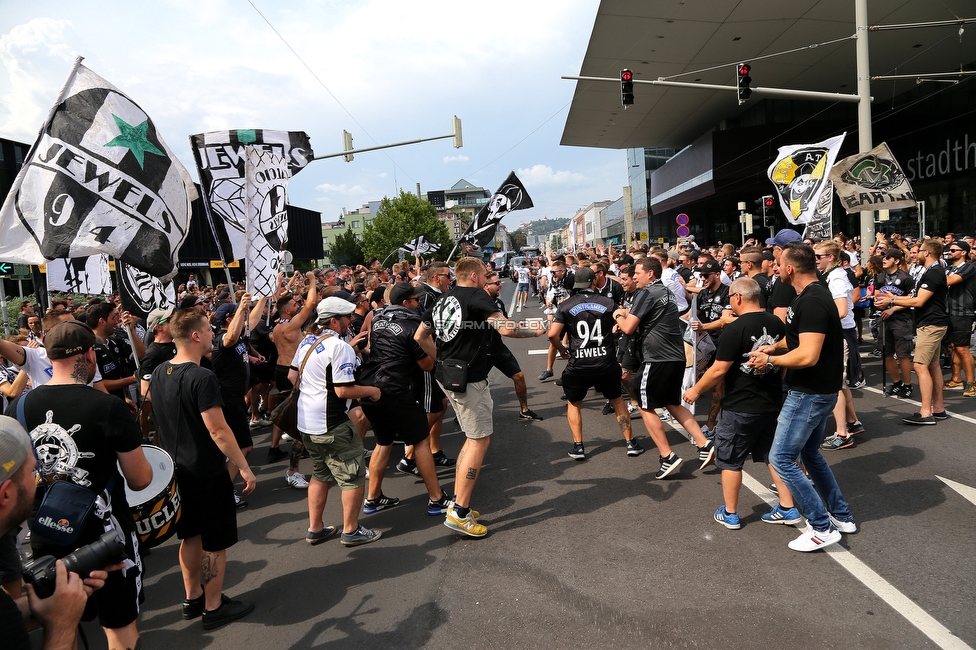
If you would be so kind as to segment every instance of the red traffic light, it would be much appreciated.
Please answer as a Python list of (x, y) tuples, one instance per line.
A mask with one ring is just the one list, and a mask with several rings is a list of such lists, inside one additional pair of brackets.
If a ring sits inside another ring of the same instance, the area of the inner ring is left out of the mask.
[(769, 196), (765, 197), (764, 202), (765, 207), (770, 208), (774, 206), (774, 199), (772, 196)]
[(626, 69), (620, 72), (620, 77), (621, 81), (631, 81), (633, 76), (632, 70)]
[(741, 76), (745, 76), (749, 74), (751, 70), (751, 66), (747, 64), (741, 64), (738, 68), (738, 74)]

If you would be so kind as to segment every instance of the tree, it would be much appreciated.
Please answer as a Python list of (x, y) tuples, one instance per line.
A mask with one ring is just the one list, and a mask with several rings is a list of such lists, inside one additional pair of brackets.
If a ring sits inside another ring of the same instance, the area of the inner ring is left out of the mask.
[(342, 265), (347, 265), (355, 267), (355, 265), (364, 263), (365, 259), (362, 245), (351, 229), (347, 229), (342, 233), (336, 236), (335, 241), (330, 250), (330, 259), (333, 265), (337, 266)]
[(441, 244), (441, 249), (432, 256), (442, 260), (449, 254), (454, 244), (453, 240), (445, 224), (437, 216), (436, 208), (427, 201), (423, 201), (413, 194), (401, 191), (399, 196), (391, 200), (387, 196), (382, 200), (377, 214), (363, 232), (362, 251), (366, 258), (375, 257), (382, 261), (387, 259), (404, 244), (422, 235), (429, 241)]
[(519, 251), (527, 244), (527, 234), (520, 229), (510, 232), (510, 238), (512, 247), (515, 251)]

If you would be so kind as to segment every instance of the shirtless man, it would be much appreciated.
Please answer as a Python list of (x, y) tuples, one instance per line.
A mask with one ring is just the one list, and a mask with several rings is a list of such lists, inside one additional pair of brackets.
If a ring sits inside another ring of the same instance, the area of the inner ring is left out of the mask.
[[(312, 314), (318, 301), (318, 295), (314, 272), (307, 272), (306, 277), (308, 288), (304, 305), (291, 296), (278, 301), (279, 321), (272, 331), (271, 338), (278, 352), (278, 363), (275, 369), (275, 383), (279, 392), (279, 400), (284, 400), (293, 386), (288, 379), (289, 365), (303, 336), (302, 326)], [(294, 435), (289, 463), (289, 468), (286, 472), (286, 481), (290, 486), (300, 489), (307, 489), (309, 483), (298, 470), (304, 447), (300, 436)], [(268, 462), (275, 462), (283, 458), (285, 454), (278, 449), (283, 431), (275, 425), (272, 434), (272, 442), (268, 454)], [(288, 432), (294, 434), (298, 432)]]

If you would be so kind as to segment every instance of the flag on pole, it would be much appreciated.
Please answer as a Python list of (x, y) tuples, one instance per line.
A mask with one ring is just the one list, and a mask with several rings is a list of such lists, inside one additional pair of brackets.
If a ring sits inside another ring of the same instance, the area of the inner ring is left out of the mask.
[(107, 255), (102, 254), (76, 258), (60, 258), (46, 262), (47, 287), (49, 292), (54, 291), (73, 293), (101, 295), (109, 295), (113, 293), (112, 284)]
[(838, 195), (848, 214), (865, 210), (898, 209), (918, 206), (914, 194), (905, 174), (890, 150), (886, 143), (882, 143), (869, 152), (848, 157), (840, 161), (831, 169), (830, 178), (836, 186)]
[(311, 161), (314, 156), (308, 135), (303, 132), (291, 132), (257, 129), (240, 129), (205, 133), (189, 136), (200, 177), (205, 208), (223, 261), (227, 263), (246, 257), (246, 232), (245, 185), (246, 147), (250, 146), (273, 153), (286, 161), (289, 178), (297, 173)]
[(494, 237), (495, 231), (499, 223), (509, 212), (533, 207), (532, 201), (523, 185), (513, 171), (497, 191), (490, 198), (488, 202), (478, 213), (475, 218), (461, 237), (460, 241), (470, 243), (480, 247), (488, 245)]
[(176, 306), (176, 292), (173, 282), (164, 282), (148, 273), (116, 259), (116, 271), (119, 284), (119, 293), (122, 309), (143, 318), (148, 317), (149, 313), (157, 309), (166, 309)]
[(837, 156), (846, 133), (839, 136), (812, 145), (792, 145), (779, 148), (778, 158), (768, 168), (768, 177), (774, 184), (783, 213), (787, 215), (789, 224), (808, 223), (813, 217), (821, 195), (827, 187), (829, 172)]
[(171, 277), (176, 271), (178, 252), (186, 236), (195, 189), (189, 175), (158, 134), (151, 118), (129, 97), (83, 65), (79, 56), (0, 210), (0, 260), (39, 265), (58, 258), (78, 258), (106, 253), (159, 277)]
[(441, 248), (441, 245), (427, 240), (422, 234), (416, 238), (400, 247), (403, 251), (419, 256), (423, 256), (428, 255), (437, 251)]
[(809, 238), (816, 240), (824, 240), (832, 238), (832, 216), (833, 194), (833, 183), (828, 180), (817, 204), (813, 217), (806, 225), (802, 234), (803, 239)]
[(245, 149), (246, 160), (245, 169), (245, 214), (246, 218), (245, 239), (245, 255), (247, 270), (247, 289), (253, 297), (274, 297), (277, 284), (280, 251), (284, 249), (287, 242), (287, 185), (289, 174), (286, 159), (274, 151), (248, 145)]

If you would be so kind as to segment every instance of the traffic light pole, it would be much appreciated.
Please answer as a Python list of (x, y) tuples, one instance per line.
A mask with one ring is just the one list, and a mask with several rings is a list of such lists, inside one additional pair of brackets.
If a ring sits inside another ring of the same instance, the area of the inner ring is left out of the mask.
[[(858, 144), (860, 153), (866, 153), (873, 148), (870, 84), (871, 80), (869, 64), (868, 23), (867, 0), (854, 0), (856, 29), (856, 64), (858, 100)], [(867, 268), (869, 252), (875, 241), (875, 211), (860, 211), (861, 248), (861, 263), (863, 268)]]
[(454, 138), (454, 134), (439, 136), (419, 139), (372, 147), (354, 149), (318, 156), (314, 156), (312, 160), (320, 160), (362, 153), (372, 151), (385, 149), (409, 145), (425, 142), (445, 139)]
[[(751, 87), (752, 92), (772, 97), (819, 100), (856, 103), (861, 101), (860, 95), (845, 94), (776, 88)], [(645, 80), (633, 79), (632, 83), (660, 86), (738, 92), (738, 86), (733, 86), (687, 82), (679, 82), (660, 79), (654, 80)], [(583, 81), (613, 82), (617, 84), (621, 81), (617, 78), (581, 76), (562, 76), (561, 79)]]

